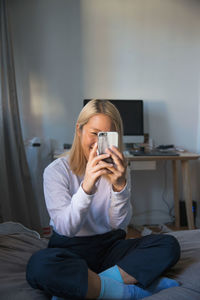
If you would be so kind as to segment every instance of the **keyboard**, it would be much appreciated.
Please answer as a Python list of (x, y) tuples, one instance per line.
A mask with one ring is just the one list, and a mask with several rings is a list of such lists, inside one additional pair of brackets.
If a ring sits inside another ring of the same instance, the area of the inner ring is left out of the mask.
[(164, 151), (154, 150), (146, 152), (144, 151), (139, 151), (131, 150), (129, 151), (131, 155), (138, 156), (180, 156), (178, 155), (180, 154), (175, 151)]

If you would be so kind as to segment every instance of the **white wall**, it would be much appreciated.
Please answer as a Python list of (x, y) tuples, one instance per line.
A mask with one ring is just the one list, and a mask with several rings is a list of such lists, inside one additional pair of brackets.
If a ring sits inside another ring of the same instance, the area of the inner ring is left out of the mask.
[(27, 139), (34, 136), (47, 137), (54, 139), (61, 143), (69, 141), (72, 142), (73, 130), (74, 132), (75, 119), (82, 105), (81, 96), (81, 81), (80, 72), (81, 68), (80, 53), (81, 44), (80, 31), (80, 1), (75, 0), (38, 0), (34, 1), (30, 0), (10, 0), (9, 3), (12, 29), (13, 31), (14, 49), (18, 88), (18, 94), (20, 105), (24, 138)]
[[(81, 2), (82, 29), (83, 81), (83, 92), (85, 98), (99, 97), (101, 98), (144, 99), (145, 107), (145, 131), (149, 133), (156, 144), (173, 144), (192, 151), (198, 151), (197, 144), (199, 140), (198, 127), (199, 122), (198, 118), (200, 65), (200, 38), (199, 34), (200, 26), (200, 1), (168, 0), (152, 0), (148, 1), (134, 0), (103, 0), (99, 1), (85, 0)], [(172, 189), (172, 178), (166, 174), (171, 174), (171, 164), (158, 164), (158, 172), (137, 172), (132, 175), (134, 208), (135, 214), (134, 219), (136, 223), (152, 223), (167, 222), (171, 220), (168, 214), (167, 202), (170, 208), (173, 206)], [(199, 193), (196, 164), (192, 165), (193, 200), (199, 200)], [(182, 194), (180, 189), (180, 199)]]
[[(75, 121), (82, 106), (82, 99), (96, 97), (102, 98), (143, 99), (145, 106), (145, 131), (150, 133), (156, 144), (166, 143), (172, 143), (192, 151), (200, 151), (199, 133), (200, 129), (200, 38), (199, 34), (200, 26), (200, 1), (196, 0), (59, 0), (9, 0), (9, 9), (13, 34), (18, 89), (24, 138), (29, 138), (35, 136), (43, 136), (55, 139), (58, 143), (71, 142), (73, 136)], [(138, 223), (154, 223), (171, 221), (165, 201), (173, 205), (171, 181), (169, 164), (158, 164), (158, 171), (138, 172), (133, 174), (135, 205), (134, 203), (135, 219)], [(193, 185), (193, 199), (200, 200), (198, 181), (194, 176)], [(193, 175), (199, 175), (199, 165), (195, 163), (191, 165)], [(143, 214), (144, 210), (150, 212)]]
[(200, 67), (200, 40), (199, 36), (200, 22), (200, 8), (199, 1), (169, 0), (152, 0), (148, 1), (134, 0), (103, 0), (99, 1), (85, 0), (81, 2), (82, 19), (83, 65), (84, 97), (128, 98), (144, 99), (145, 103), (146, 118), (145, 127), (157, 144), (164, 143), (174, 143), (196, 152), (198, 113), (198, 91), (199, 84), (198, 80)]

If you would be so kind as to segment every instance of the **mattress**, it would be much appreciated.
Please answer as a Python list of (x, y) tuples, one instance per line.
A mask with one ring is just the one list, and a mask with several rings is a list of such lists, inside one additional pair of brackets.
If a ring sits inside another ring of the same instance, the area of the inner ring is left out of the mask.
[(43, 248), (47, 247), (48, 241), (47, 239), (41, 239), (38, 233), (29, 229), (18, 223), (8, 222), (0, 224), (0, 300), (46, 300), (50, 298), (46, 294), (39, 290), (32, 289), (26, 280), (26, 265), (31, 255), (35, 252)]
[[(7, 222), (0, 225), (0, 300), (46, 300), (51, 298), (50, 296), (39, 290), (32, 289), (26, 281), (26, 265), (28, 260), (33, 253), (39, 250), (47, 247), (48, 239), (41, 238), (37, 232), (28, 229), (19, 223)], [(174, 278), (180, 282), (180, 286), (171, 288), (165, 290), (144, 299), (151, 300), (200, 300), (200, 229), (195, 230), (188, 230), (172, 232), (169, 233), (177, 238), (181, 247), (181, 257), (178, 263), (163, 275)]]

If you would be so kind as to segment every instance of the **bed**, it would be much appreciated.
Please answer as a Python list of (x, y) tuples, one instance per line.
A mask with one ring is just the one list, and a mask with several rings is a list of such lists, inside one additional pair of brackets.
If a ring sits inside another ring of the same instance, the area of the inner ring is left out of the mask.
[[(28, 260), (32, 253), (47, 246), (48, 240), (40, 237), (38, 233), (29, 229), (18, 223), (8, 222), (0, 224), (0, 300), (46, 300), (51, 298), (43, 292), (39, 290), (32, 289), (26, 281), (25, 275), (26, 265)], [(172, 269), (164, 274), (172, 278), (176, 278), (181, 284), (181, 286), (165, 290), (144, 299), (153, 300), (200, 300), (200, 229), (195, 230), (191, 230), (171, 232), (179, 241), (181, 246), (181, 259)]]
[(0, 300), (46, 300), (51, 299), (41, 291), (32, 289), (26, 281), (25, 273), (26, 269), (26, 265), (28, 260), (32, 253), (43, 248), (47, 247), (48, 240), (40, 238), (40, 235), (35, 231), (30, 230), (22, 225), (22, 224), (10, 222), (0, 224)]

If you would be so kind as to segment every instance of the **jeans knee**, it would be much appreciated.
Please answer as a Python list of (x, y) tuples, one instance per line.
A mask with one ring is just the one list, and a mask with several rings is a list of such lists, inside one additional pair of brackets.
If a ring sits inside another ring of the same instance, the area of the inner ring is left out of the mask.
[(174, 236), (167, 234), (165, 235), (163, 235), (163, 236), (165, 247), (167, 250), (168, 255), (168, 259), (170, 260), (172, 265), (176, 263), (179, 260), (180, 256), (180, 246), (178, 241)]
[(34, 288), (41, 288), (39, 284), (41, 278), (47, 278), (48, 274), (47, 274), (48, 272), (46, 267), (44, 267), (45, 265), (45, 255), (46, 249), (43, 249), (33, 254), (30, 258), (27, 264), (26, 273), (26, 279), (30, 285)]

